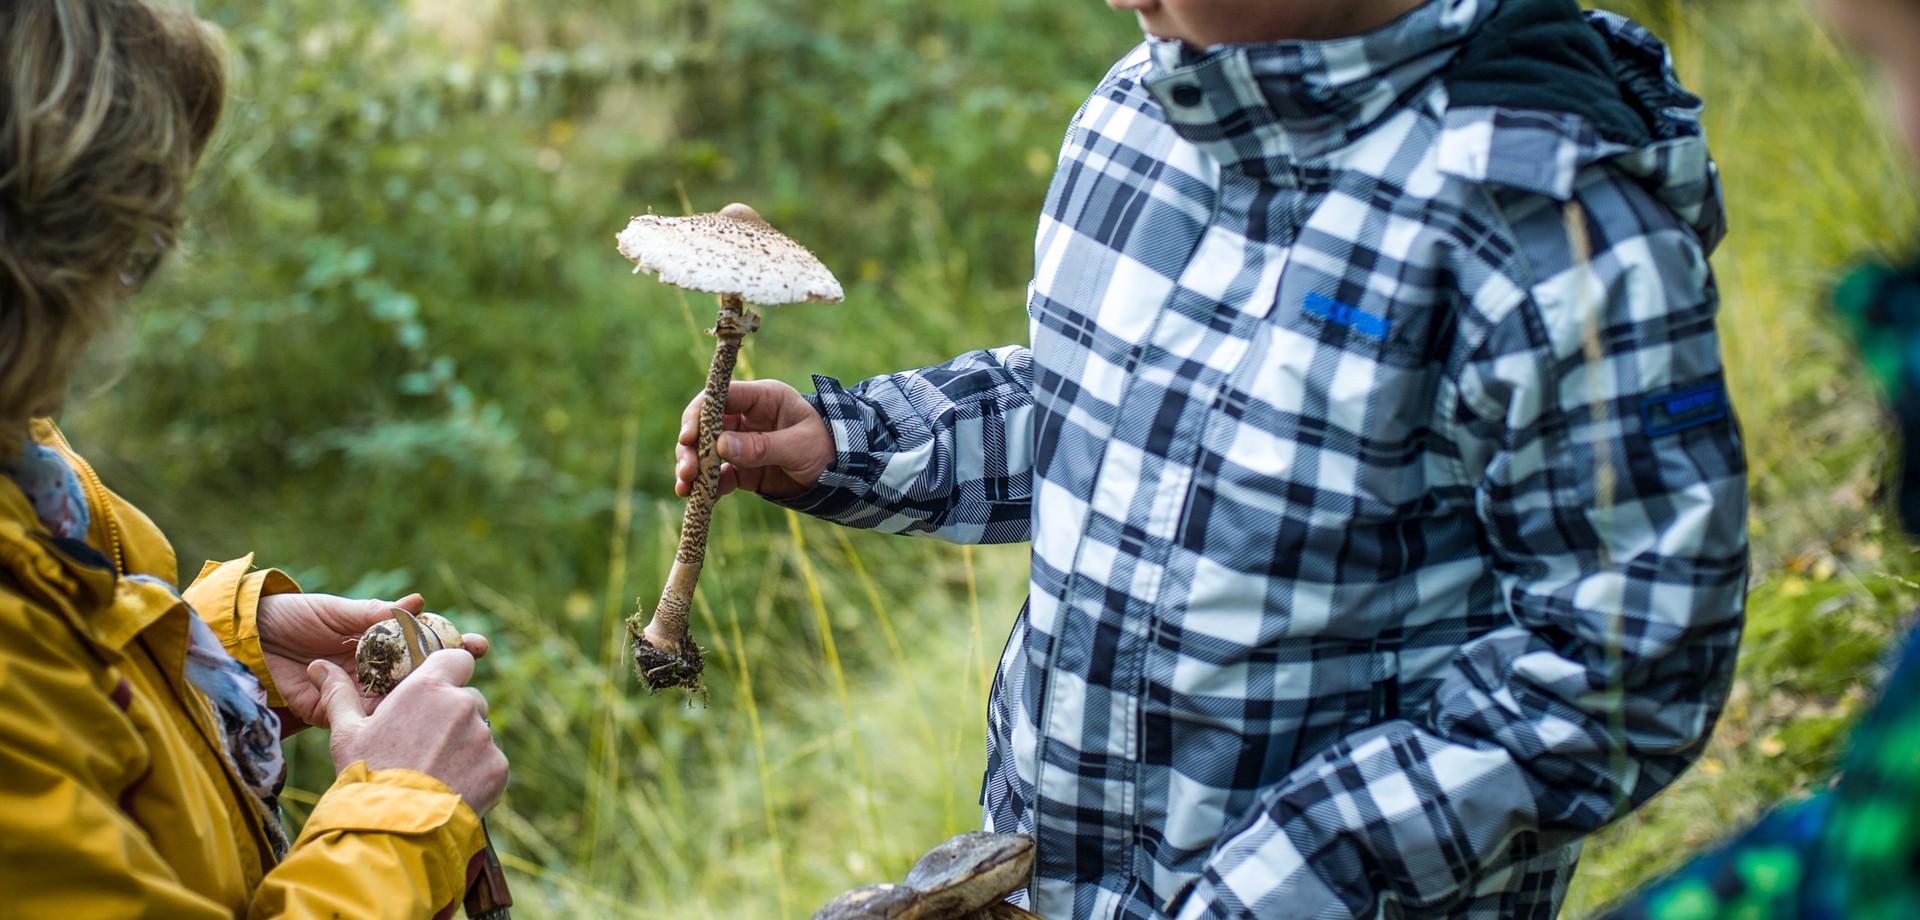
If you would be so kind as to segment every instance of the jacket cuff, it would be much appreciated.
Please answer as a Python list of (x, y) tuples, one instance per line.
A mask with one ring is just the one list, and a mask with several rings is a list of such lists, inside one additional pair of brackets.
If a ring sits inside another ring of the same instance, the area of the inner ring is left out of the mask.
[(357, 761), (339, 774), (331, 788), (321, 797), (292, 847), (318, 840), (353, 833), (387, 834), (411, 839), (436, 890), (443, 884), (451, 885), (453, 901), (463, 895), (471, 864), (486, 844), (479, 815), (457, 793), (436, 778), (408, 769), (370, 770), (364, 761)]
[(289, 575), (277, 569), (250, 571), (254, 556), (250, 554), (225, 562), (207, 561), (193, 583), (182, 592), (182, 596), (219, 639), (228, 653), (248, 667), (266, 690), (270, 707), (285, 708), (286, 701), (275, 685), (266, 663), (258, 632), (257, 613), (260, 600), (269, 596), (302, 592)]
[(775, 504), (822, 519), (837, 521), (865, 508), (872, 480), (878, 476), (885, 464), (876, 454), (869, 433), (876, 421), (873, 410), (832, 377), (814, 375), (815, 392), (802, 397), (819, 413), (835, 444), (835, 458), (824, 471), (819, 481), (805, 492), (788, 499), (769, 499)]

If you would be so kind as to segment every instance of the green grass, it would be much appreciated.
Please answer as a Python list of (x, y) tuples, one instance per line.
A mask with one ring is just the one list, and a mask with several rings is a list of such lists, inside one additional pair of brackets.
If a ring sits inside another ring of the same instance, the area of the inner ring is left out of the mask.
[[(510, 799), (496, 823), (533, 915), (804, 916), (841, 889), (899, 875), (930, 843), (979, 823), (974, 794), (983, 757), (985, 683), (1021, 590), (1018, 553), (984, 553), (1001, 577), (991, 583), (975, 576), (972, 554), (936, 553), (915, 560), (883, 548), (885, 557), (917, 567), (924, 589), (886, 601), (896, 611), (923, 609), (952, 612), (944, 621), (915, 617), (910, 654), (887, 638), (882, 612), (858, 586), (820, 581), (811, 568), (855, 568), (858, 549), (821, 526), (796, 520), (788, 535), (720, 541), (709, 565), (731, 573), (717, 590), (703, 588), (695, 634), (708, 650), (709, 693), (697, 698), (678, 693), (649, 698), (636, 693), (627, 662), (612, 659), (581, 692), (595, 695), (604, 715), (592, 732), (602, 749), (581, 746), (579, 726), (543, 716), (540, 700), (509, 703), (494, 725), (507, 737), (567, 747), (544, 752), (534, 771), (576, 766), (585, 787), (576, 813), (526, 812)], [(573, 663), (599, 650), (574, 645), (537, 664), (520, 659), (509, 666), (523, 681), (549, 689), (582, 681)], [(812, 612), (806, 629), (768, 636), (774, 608), (794, 603)], [(540, 628), (537, 615), (512, 610), (508, 630)], [(982, 588), (981, 606), (955, 602)], [(619, 643), (617, 620), (612, 620), (606, 642)]]
[[(461, 5), (455, 30), (439, 2), (202, 2), (230, 30), (241, 75), (227, 134), (199, 192), (194, 254), (141, 302), (124, 382), (66, 420), (82, 450), (175, 537), (187, 563), (253, 549), (317, 589), (357, 594), (414, 591), (497, 643), (480, 676), (514, 780), (492, 823), (524, 917), (802, 917), (842, 889), (898, 876), (931, 843), (977, 824), (986, 685), (1025, 586), (1024, 547), (974, 548), (845, 532), (739, 497), (721, 502), (694, 626), (709, 659), (709, 696), (645, 696), (629, 674), (620, 620), (658, 595), (680, 514), (669, 490), (672, 433), (709, 357), (709, 303), (628, 276), (610, 241), (630, 213), (747, 201), (821, 253), (849, 285), (849, 304), (775, 311), (745, 349), (750, 371), (802, 383), (808, 371), (854, 379), (1025, 338), (1020, 292), (1030, 268), (1030, 235), (1061, 129), (1087, 87), (1138, 36), (1128, 18), (1091, 1), (993, 0), (935, 6), (911, 0), (589, 0)], [(1907, 543), (1889, 528), (1877, 492), (1889, 452), (1874, 395), (1820, 306), (1834, 275), (1859, 255), (1901, 251), (1914, 237), (1913, 185), (1875, 116), (1876, 97), (1797, 0), (1643, 1), (1631, 10), (1672, 38), (1682, 75), (1703, 96), (1730, 203), (1734, 235), (1717, 255), (1726, 359), (1752, 462), (1755, 586), (1737, 689), (1707, 757), (1672, 790), (1591, 842), (1567, 915), (1579, 916), (1787, 795), (1820, 783), (1869, 689), (1876, 656), (1920, 595)], [(323, 742), (297, 743), (295, 817), (330, 776)]]

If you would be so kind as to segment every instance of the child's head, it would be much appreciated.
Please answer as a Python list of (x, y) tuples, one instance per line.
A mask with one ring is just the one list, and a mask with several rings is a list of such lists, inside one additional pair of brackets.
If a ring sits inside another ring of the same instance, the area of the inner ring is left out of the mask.
[(1145, 32), (1163, 39), (1176, 39), (1200, 48), (1223, 44), (1244, 44), (1291, 40), (1327, 39), (1359, 34), (1386, 24), (1423, 4), (1426, 0), (1106, 0), (1111, 8), (1135, 11)]
[(1889, 88), (1907, 141), (1915, 156), (1920, 159), (1920, 0), (1824, 0), (1824, 4), (1841, 31), (1879, 67)]
[(224, 99), (224, 50), (216, 30), (192, 16), (182, 0), (9, 0), (0, 6), (0, 452), (10, 457), (25, 435), (27, 419), (58, 407), (83, 346), (110, 322), (116, 302), (141, 284), (178, 237), (185, 187), (217, 124)]

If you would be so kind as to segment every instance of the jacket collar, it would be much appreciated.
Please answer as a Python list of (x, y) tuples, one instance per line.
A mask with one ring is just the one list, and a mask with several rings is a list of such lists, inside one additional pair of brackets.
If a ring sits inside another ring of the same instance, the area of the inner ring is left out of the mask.
[[(95, 612), (111, 607), (116, 576), (100, 554), (88, 551), (84, 544), (62, 541), (47, 530), (35, 514), (31, 501), (12, 480), (0, 475), (0, 572), (0, 578), (36, 604), (75, 614), (82, 621), (95, 619)], [(95, 635), (90, 626), (82, 631)]]
[[(57, 538), (41, 521), (32, 501), (11, 478), (0, 474), (0, 592), (17, 592), (31, 603), (57, 613), (103, 652), (117, 653), (149, 627), (180, 606), (178, 600), (162, 586), (119, 578), (107, 556), (81, 540)], [(92, 514), (106, 513), (105, 509), (94, 507)]]
[(1153, 66), (1143, 82), (1164, 109), (1166, 121), (1182, 138), (1203, 148), (1224, 166), (1239, 168), (1259, 178), (1285, 182), (1289, 171), (1284, 165), (1338, 150), (1368, 130), (1450, 63), (1462, 45), (1491, 14), (1501, 0), (1433, 0), (1383, 28), (1354, 37), (1323, 41), (1295, 41), (1248, 45), (1222, 45), (1199, 51), (1177, 41), (1149, 39)]

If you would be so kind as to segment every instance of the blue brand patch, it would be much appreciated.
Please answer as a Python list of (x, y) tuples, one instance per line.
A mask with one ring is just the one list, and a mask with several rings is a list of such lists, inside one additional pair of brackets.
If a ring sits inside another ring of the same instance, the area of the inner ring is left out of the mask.
[(1729, 406), (1724, 383), (1717, 381), (1645, 398), (1641, 403), (1640, 412), (1644, 430), (1650, 438), (1670, 434), (1729, 417)]
[(1391, 328), (1390, 320), (1317, 293), (1310, 292), (1305, 296), (1304, 307), (1305, 311), (1326, 321), (1345, 327), (1372, 338), (1385, 341)]

